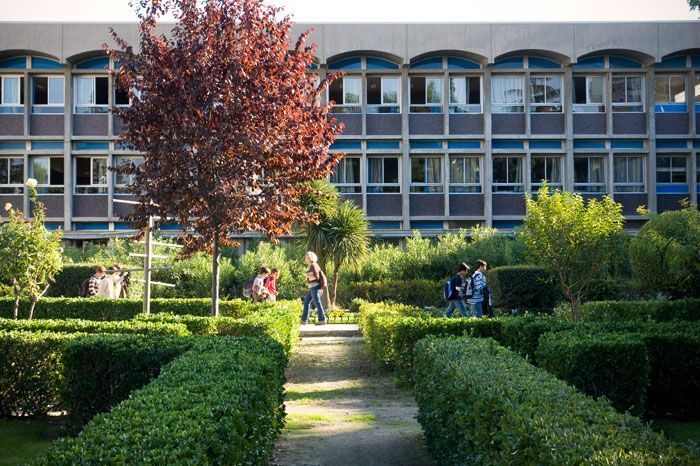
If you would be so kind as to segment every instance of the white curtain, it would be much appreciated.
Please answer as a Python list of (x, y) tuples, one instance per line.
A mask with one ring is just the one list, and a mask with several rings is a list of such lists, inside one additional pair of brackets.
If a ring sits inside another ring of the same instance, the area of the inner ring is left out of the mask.
[(77, 78), (77, 105), (95, 105), (94, 86), (94, 78)]
[(494, 104), (522, 104), (523, 100), (523, 77), (513, 77), (497, 76), (492, 78), (492, 99)]
[(64, 78), (54, 78), (50, 77), (48, 80), (48, 104), (64, 104)]
[(627, 77), (627, 81), (626, 85), (627, 89), (627, 102), (642, 102), (641, 93), (641, 77), (637, 76), (632, 77)]
[(604, 183), (605, 181), (603, 167), (603, 157), (591, 157), (589, 160), (589, 183)]
[(549, 180), (551, 184), (561, 184), (561, 158), (557, 157), (547, 158), (547, 165), (548, 171), (547, 175)]
[(643, 157), (629, 157), (627, 171), (628, 169), (628, 182), (633, 183), (643, 184), (643, 169), (644, 161)]
[(369, 184), (379, 184), (383, 183), (383, 158), (368, 158), (369, 168)]
[(3, 103), (8, 104), (19, 104), (19, 98), (20, 94), (19, 90), (20, 82), (20, 78), (11, 77), (9, 78), (3, 78)]
[(344, 80), (345, 104), (360, 104), (361, 87), (361, 83), (360, 78), (349, 78), (345, 77)]
[(441, 173), (441, 158), (427, 158), (426, 161), (426, 182), (433, 184), (442, 184)]
[(462, 77), (458, 78), (450, 78), (450, 103), (457, 104), (466, 104), (466, 79)]

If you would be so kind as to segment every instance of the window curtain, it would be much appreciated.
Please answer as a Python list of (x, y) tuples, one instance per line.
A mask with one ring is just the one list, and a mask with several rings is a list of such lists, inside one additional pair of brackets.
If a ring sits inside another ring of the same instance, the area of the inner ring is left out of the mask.
[(460, 157), (450, 158), (450, 183), (461, 183), (465, 182), (465, 167), (464, 165), (465, 159)]
[(450, 103), (455, 104), (466, 104), (466, 78), (450, 78)]
[(48, 78), (48, 104), (64, 104), (64, 78)]
[(360, 104), (361, 83), (359, 78), (344, 78), (345, 104)]
[(375, 158), (373, 159), (369, 159), (369, 183), (374, 184), (379, 184), (383, 183), (383, 178), (382, 174), (383, 170), (383, 159), (379, 158)]
[(628, 182), (634, 183), (643, 184), (643, 157), (630, 157), (627, 169), (628, 171)]
[(627, 77), (626, 81), (627, 95), (627, 102), (642, 102), (641, 94), (642, 96), (641, 87), (641, 77)]
[(604, 183), (603, 158), (598, 157), (594, 158), (589, 158), (589, 183)]
[(19, 93), (20, 78), (6, 78), (2, 80), (4, 85), (3, 94), (3, 103), (8, 104), (20, 104), (19, 99), (20, 91)]
[(90, 78), (78, 78), (77, 99), (77, 105), (94, 105), (95, 101), (94, 92), (94, 79)]
[(521, 104), (523, 101), (523, 79), (520, 77), (505, 77), (501, 76), (492, 78), (492, 95), (493, 103), (498, 104)]
[(561, 175), (561, 158), (557, 157), (546, 158), (547, 163), (548, 173), (545, 175), (548, 176), (549, 182), (552, 184), (562, 184)]
[(508, 159), (508, 182), (512, 184), (523, 184), (523, 159), (519, 157), (512, 157)]
[(442, 184), (441, 173), (441, 158), (427, 158), (426, 161), (426, 182), (432, 184)]

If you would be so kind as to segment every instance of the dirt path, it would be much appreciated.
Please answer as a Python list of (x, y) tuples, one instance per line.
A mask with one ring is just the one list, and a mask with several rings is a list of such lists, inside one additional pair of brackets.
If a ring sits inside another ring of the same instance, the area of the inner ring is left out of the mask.
[(414, 417), (417, 410), (411, 391), (396, 388), (389, 376), (373, 371), (365, 346), (361, 338), (345, 337), (305, 337), (292, 355), (287, 374), (288, 378), (286, 404), (287, 424), (278, 443), (273, 464), (277, 466), (353, 466), (368, 465), (427, 466), (433, 464), (427, 452), (421, 429)]

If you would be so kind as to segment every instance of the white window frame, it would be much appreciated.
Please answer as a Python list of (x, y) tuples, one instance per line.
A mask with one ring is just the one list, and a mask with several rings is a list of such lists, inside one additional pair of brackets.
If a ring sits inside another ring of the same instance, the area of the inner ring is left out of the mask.
[[(492, 75), (491, 91), (492, 107), (492, 114), (520, 114), (525, 113), (525, 75), (517, 74), (519, 75), (505, 75)], [(502, 79), (512, 79), (514, 78), (519, 79), (521, 84), (520, 89), (521, 90), (520, 101), (511, 103), (497, 101), (495, 98), (495, 81)], [(504, 110), (507, 108), (514, 108), (517, 110), (515, 111)]]
[[(108, 157), (105, 155), (97, 155), (93, 156), (89, 155), (75, 156), (73, 166), (74, 194), (79, 195), (106, 195), (108, 192), (109, 173), (108, 166)], [(77, 169), (78, 159), (90, 159), (90, 184), (86, 185), (78, 185), (77, 176)], [(105, 165), (107, 172), (105, 178), (105, 183), (95, 183), (93, 182), (95, 171), (95, 160), (104, 160)]]
[[(366, 104), (367, 113), (376, 113), (399, 114), (401, 113), (401, 76), (379, 76), (370, 74), (366, 76), (366, 93), (369, 91), (369, 85), (367, 82), (370, 78), (380, 78), (380, 104)], [(390, 79), (397, 82), (397, 102), (395, 103), (384, 101), (384, 97), (385, 81)], [(366, 95), (366, 100), (368, 103), (368, 99)], [(389, 111), (381, 111), (383, 110), (391, 110)]]
[[(482, 167), (483, 159), (482, 155), (454, 154), (450, 154), (448, 165), (448, 176), (449, 192), (461, 194), (464, 193), (482, 193), (482, 178), (481, 174), (483, 173)], [(463, 166), (462, 171), (466, 180), (466, 159), (472, 160), (476, 160), (477, 169), (476, 174), (477, 182), (452, 182), (452, 174), (453, 160), (461, 160)]]
[[(16, 194), (21, 195), (24, 191), (24, 179), (26, 178), (24, 172), (24, 156), (20, 155), (10, 155), (6, 156), (0, 156), (0, 165), (5, 164), (7, 171), (7, 179), (0, 179), (0, 194), (11, 195)], [(11, 159), (19, 159), (22, 163), (22, 179), (17, 183), (11, 183)]]
[[(343, 103), (336, 102), (332, 110), (335, 114), (336, 113), (362, 114), (363, 97), (362, 78), (360, 75), (348, 75), (340, 78), (343, 82), (343, 90), (342, 94), (343, 98)], [(346, 87), (345, 82), (350, 79), (359, 81), (358, 98), (360, 102), (354, 103), (350, 103), (346, 102)], [(326, 92), (326, 100), (330, 101), (330, 86), (328, 86)]]
[[(440, 194), (444, 192), (444, 155), (440, 154), (413, 154), (409, 156), (410, 162), (411, 177), (410, 188), (410, 193), (427, 194)], [(440, 181), (431, 183), (427, 181), (427, 160), (438, 160), (440, 169)], [(426, 162), (423, 174), (423, 181), (421, 182), (413, 180), (413, 161), (425, 158)]]
[[(611, 78), (611, 98), (612, 111), (618, 113), (643, 113), (645, 110), (645, 81), (644, 76), (631, 74), (613, 74)], [(631, 78), (636, 78), (640, 79), (640, 102), (633, 101), (629, 101), (627, 81)], [(624, 78), (625, 98), (624, 102), (615, 102), (612, 100), (614, 97), (612, 93), (612, 89), (615, 79)], [(624, 108), (626, 107), (639, 107), (639, 110), (617, 110), (617, 108)]]
[[(686, 104), (688, 99), (686, 94), (687, 90), (687, 84), (686, 75), (680, 74), (656, 74), (655, 79), (654, 87), (655, 95), (654, 94), (656, 104)], [(671, 101), (671, 78), (683, 78), (683, 89), (684, 89), (682, 101)], [(666, 100), (656, 100), (656, 81), (660, 79), (664, 79), (666, 81), (665, 85), (666, 89)]]
[[(449, 113), (460, 114), (479, 114), (483, 113), (483, 76), (463, 75), (450, 75), (448, 78), (448, 109)], [(453, 79), (467, 81), (473, 78), (477, 78), (479, 81), (479, 104), (475, 104), (467, 103), (466, 101), (469, 95), (469, 90), (467, 89), (465, 83), (465, 102), (452, 102), (452, 87), (450, 83)]]
[(105, 75), (74, 75), (74, 91), (73, 95), (74, 101), (74, 112), (77, 114), (101, 114), (109, 112), (109, 88), (106, 96), (108, 100), (107, 104), (99, 104), (95, 103), (89, 104), (80, 104), (78, 99), (79, 87), (79, 79), (92, 79), (93, 85), (93, 96), (96, 103), (96, 97), (97, 88), (95, 79), (100, 78), (104, 78), (108, 80), (108, 88), (109, 86), (109, 76)]
[[(62, 75), (34, 75), (31, 80), (32, 86), (31, 92), (32, 102), (31, 110), (32, 114), (64, 114), (65, 110), (65, 77)], [(39, 104), (35, 103), (35, 80), (38, 78), (47, 78), (47, 104)], [(51, 103), (51, 86), (50, 84), (51, 80), (61, 80), (62, 102), (60, 103)]]
[[(117, 177), (120, 176), (115, 170), (111, 173), (113, 174), (112, 179), (114, 190), (114, 194), (127, 195), (132, 194), (128, 191), (127, 186), (133, 182), (133, 175), (121, 175), (128, 177), (128, 183), (118, 183)], [(119, 162), (125, 159), (129, 159), (133, 162), (140, 159), (142, 164), (144, 160), (144, 156), (128, 155), (114, 155), (113, 157), (114, 169), (120, 166)], [(135, 164), (138, 166), (139, 164)]]
[[(657, 184), (662, 185), (685, 185), (689, 184), (689, 178), (688, 173), (689, 165), (689, 159), (687, 154), (679, 153), (657, 153), (657, 165), (655, 168), (657, 175)], [(669, 173), (669, 182), (658, 182), (658, 172), (664, 172)], [(669, 157), (670, 166), (658, 167), (658, 162), (661, 157)], [(673, 173), (683, 173), (685, 176), (685, 181), (680, 182), (678, 181), (673, 181)], [(676, 167), (673, 163), (673, 158), (682, 158), (684, 161), (684, 168)]]
[[(606, 96), (607, 90), (606, 81), (606, 77), (601, 75), (574, 75), (573, 80), (580, 78), (585, 78), (586, 87), (585, 96), (586, 103), (585, 104), (573, 102), (573, 113), (597, 113), (601, 114), (606, 112)], [(602, 102), (599, 103), (590, 101), (590, 97), (593, 79), (598, 79), (602, 80)], [(572, 101), (574, 97), (572, 94)]]
[[(563, 75), (553, 74), (551, 75), (531, 75), (529, 79), (530, 89), (530, 113), (563, 113), (564, 92), (563, 83)], [(559, 82), (559, 102), (548, 102), (546, 92), (547, 84), (549, 80), (553, 80), (558, 78)], [(536, 103), (533, 101), (534, 97), (533, 86), (533, 79), (544, 79), (545, 95), (544, 93), (545, 102), (541, 103)], [(557, 110), (539, 111), (536, 109), (552, 107), (558, 107), (560, 108)]]
[(359, 166), (360, 175), (360, 179), (356, 183), (338, 182), (334, 182), (333, 179), (336, 173), (335, 168), (329, 179), (332, 184), (337, 188), (340, 193), (345, 194), (361, 194), (362, 192), (361, 174), (362, 166), (362, 159), (361, 155), (353, 154), (347, 154), (340, 160), (336, 168), (341, 164), (345, 163), (347, 159), (348, 160), (356, 160)]
[[(367, 161), (365, 169), (367, 170), (367, 192), (371, 194), (401, 194), (402, 167), (401, 158), (399, 155), (373, 155), (367, 155)], [(384, 182), (385, 178), (385, 165), (383, 160), (382, 164), (382, 183), (372, 183), (370, 173), (370, 161), (377, 159), (396, 159), (397, 163), (397, 183), (390, 183)], [(394, 191), (384, 191), (385, 188), (398, 188)]]
[[(646, 193), (646, 157), (642, 154), (613, 154), (613, 189), (615, 193), (625, 194), (638, 193)], [(633, 182), (629, 180), (629, 158), (641, 159), (641, 163), (642, 169), (640, 182)], [(626, 181), (620, 182), (616, 181), (617, 175), (616, 168), (617, 164), (616, 162), (621, 159), (626, 159), (625, 168), (627, 172)], [(620, 187), (638, 188), (637, 189), (625, 190), (619, 190)]]
[(47, 179), (48, 183), (37, 184), (36, 188), (38, 193), (44, 195), (63, 195), (65, 188), (66, 172), (63, 173), (64, 179), (64, 184), (52, 184), (51, 175), (51, 159), (61, 159), (62, 164), (64, 161), (64, 157), (57, 155), (48, 155), (46, 156), (31, 156), (28, 160), (30, 175), (33, 178), (38, 179), (38, 176), (34, 172), (34, 160), (47, 159), (48, 161)]
[[(606, 168), (606, 164), (607, 154), (603, 154), (587, 155), (581, 154), (574, 156), (574, 192), (578, 193), (601, 194), (605, 194), (607, 191), (607, 178), (608, 176)], [(587, 181), (582, 183), (576, 182), (576, 173), (575, 171), (576, 159), (583, 159), (584, 157), (587, 161)], [(600, 159), (602, 162), (602, 166), (601, 170), (603, 177), (602, 181), (594, 183), (590, 182), (591, 168), (591, 159)], [(601, 190), (581, 189), (584, 188), (599, 188), (597, 187), (603, 188)]]
[[(443, 79), (442, 75), (438, 76), (432, 75), (416, 75), (409, 77), (409, 98), (410, 102), (409, 107), (410, 113), (426, 113), (439, 114), (444, 112), (443, 107), (444, 100), (443, 85)], [(424, 94), (423, 99), (426, 103), (412, 103), (412, 94), (410, 85), (413, 79), (425, 79)], [(436, 102), (428, 103), (428, 80), (435, 80), (439, 81), (440, 101)]]
[[(495, 194), (505, 193), (503, 194), (525, 193), (525, 163), (526, 159), (525, 155), (497, 154), (499, 155), (494, 154), (492, 158), (492, 173), (493, 177), (492, 186), (492, 192)], [(506, 161), (506, 182), (496, 182), (495, 177), (495, 170), (493, 166), (496, 159), (502, 159), (516, 159), (520, 161), (521, 167), (522, 178), (519, 183), (513, 182), (509, 182), (510, 176), (509, 177), (510, 171), (508, 161)], [(504, 189), (500, 190), (497, 188), (507, 188), (509, 187), (513, 187), (517, 189)]]
[(563, 188), (563, 183), (564, 175), (563, 171), (564, 163), (564, 157), (560, 154), (532, 154), (530, 158), (530, 177), (532, 190), (535, 190), (543, 185), (541, 181), (534, 178), (532, 173), (533, 167), (533, 163), (535, 160), (544, 159), (545, 165), (545, 174), (549, 173), (548, 167), (550, 159), (557, 159), (559, 162), (559, 182), (552, 182), (552, 180), (546, 180), (548, 185), (553, 188)]
[[(0, 76), (2, 83), (0, 94), (0, 114), (20, 114), (24, 113), (24, 103), (22, 98), (23, 86), (23, 75), (11, 75), (9, 74)], [(9, 103), (5, 102), (5, 92), (6, 86), (5, 81), (9, 79), (18, 79), (19, 83), (16, 96), (18, 103)]]

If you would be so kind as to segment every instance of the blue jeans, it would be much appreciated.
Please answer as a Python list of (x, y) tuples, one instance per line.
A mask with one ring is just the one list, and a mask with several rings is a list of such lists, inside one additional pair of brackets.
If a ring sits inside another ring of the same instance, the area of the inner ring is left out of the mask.
[(471, 308), (473, 316), (479, 318), (483, 317), (483, 301), (478, 301), (480, 302), (472, 302), (471, 304)]
[(309, 288), (304, 301), (303, 308), (302, 321), (306, 322), (308, 320), (311, 302), (313, 302), (317, 310), (318, 322), (325, 321), (325, 315), (323, 307), (321, 303), (320, 297), (319, 293), (321, 289), (320, 285)]
[(450, 300), (447, 308), (445, 312), (446, 317), (450, 318), (454, 316), (454, 312), (458, 307), (460, 312), (461, 317), (469, 317), (469, 313), (465, 304), (461, 298), (457, 300)]

